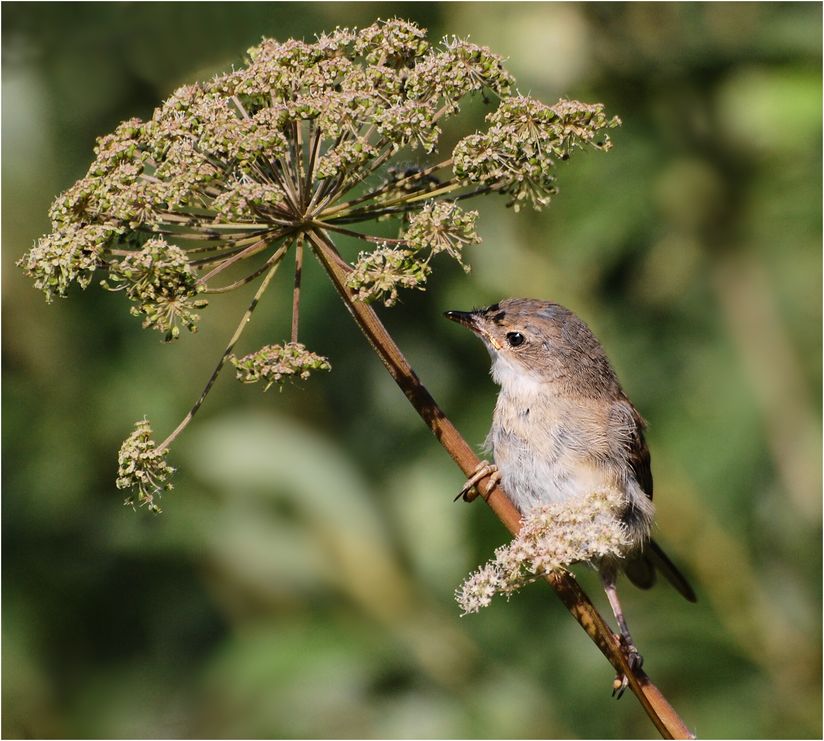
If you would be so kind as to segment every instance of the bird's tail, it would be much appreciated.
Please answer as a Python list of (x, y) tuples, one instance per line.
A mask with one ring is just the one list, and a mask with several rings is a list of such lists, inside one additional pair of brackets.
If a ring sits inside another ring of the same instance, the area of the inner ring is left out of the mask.
[(642, 553), (627, 562), (624, 569), (631, 582), (643, 589), (648, 589), (655, 583), (656, 572), (660, 572), (684, 598), (691, 602), (696, 602), (696, 594), (687, 580), (654, 540), (649, 540)]

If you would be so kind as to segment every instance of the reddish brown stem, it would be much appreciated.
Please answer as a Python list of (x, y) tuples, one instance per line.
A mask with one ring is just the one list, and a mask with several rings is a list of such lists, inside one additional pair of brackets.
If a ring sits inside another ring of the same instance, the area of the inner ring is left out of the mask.
[[(421, 382), (371, 307), (356, 300), (346, 283), (351, 267), (341, 258), (325, 231), (314, 230), (307, 233), (315, 252), (349, 311), (396, 382), (432, 432), (467, 477), (476, 471), (480, 463), (476, 454), (447, 417)], [(570, 572), (552, 572), (546, 578), (566, 607), (616, 670), (628, 678), (629, 686), (663, 738), (694, 738), (693, 734), (645, 673), (638, 669), (632, 669), (618, 639), (598, 612)], [(521, 527), (520, 515), (501, 487), (497, 485), (484, 500), (513, 536)], [(488, 476), (478, 482), (478, 490), (483, 492), (489, 480)]]
[(304, 236), (301, 232), (297, 238), (295, 254), (295, 268), (292, 309), (291, 336), (291, 342), (296, 343), (298, 339), (299, 311), (302, 272)]

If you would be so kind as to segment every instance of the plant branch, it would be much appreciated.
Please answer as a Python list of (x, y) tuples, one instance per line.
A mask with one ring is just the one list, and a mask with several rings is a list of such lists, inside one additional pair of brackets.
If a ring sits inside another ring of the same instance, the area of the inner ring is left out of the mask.
[(237, 280), (230, 284), (220, 287), (206, 287), (203, 292), (204, 293), (209, 295), (227, 293), (232, 291), (252, 281), (266, 271), (269, 267), (270, 264), (268, 260), (259, 268), (243, 278)]
[[(370, 204), (363, 208), (348, 212), (343, 210), (335, 217), (334, 221), (355, 220), (368, 220), (387, 213), (398, 213), (415, 207), (419, 201), (433, 199), (448, 194), (465, 186), (455, 177), (434, 188), (414, 195), (408, 194), (403, 194), (376, 204)], [(328, 212), (321, 212), (321, 218), (330, 219)]]
[(402, 245), (408, 243), (408, 240), (398, 238), (380, 237), (348, 229), (337, 224), (320, 221), (313, 221), (312, 225), (316, 227), (342, 234), (343, 235), (355, 238), (369, 243), (378, 245), (389, 244), (397, 244)]
[(157, 447), (157, 451), (161, 452), (169, 446), (191, 421), (202, 405), (243, 332), (248, 325), (250, 319), (261, 298), (278, 269), (281, 260), (292, 242), (286, 242), (267, 260), (266, 265), (270, 269), (259, 287), (227, 345), (218, 363), (207, 382), (199, 398), (184, 418), (170, 435)]
[(205, 275), (198, 279), (199, 283), (205, 284), (216, 275), (225, 270), (238, 261), (250, 257), (268, 247), (270, 243), (283, 236), (284, 232), (279, 234), (274, 229), (272, 232), (255, 242), (248, 247), (238, 252), (228, 259), (220, 263), (213, 269)]
[[(345, 282), (351, 269), (341, 257), (325, 232), (314, 230), (307, 234), (315, 252), (353, 318), (363, 332), (391, 375), (429, 428), (467, 477), (476, 471), (480, 463), (477, 456), (424, 386), (372, 308), (356, 300)], [(693, 738), (692, 733), (644, 672), (638, 669), (632, 669), (618, 639), (569, 572), (554, 572), (545, 577), (566, 607), (618, 673), (626, 676), (631, 690), (636, 696), (649, 717), (664, 738)], [(498, 484), (484, 499), (496, 515), (514, 536), (521, 527), (520, 514)], [(481, 491), (489, 481), (488, 476), (476, 484)]]
[(351, 209), (356, 205), (378, 197), (394, 189), (401, 189), (429, 176), (434, 172), (452, 165), (451, 158), (421, 170), (395, 180), (388, 181), (374, 190), (368, 192), (345, 202), (329, 208), (324, 211), (324, 218), (329, 218), (337, 214)]
[(298, 337), (300, 297), (303, 257), (304, 234), (300, 233), (297, 238), (295, 254), (295, 269), (293, 291), (291, 330), (291, 342), (296, 344)]

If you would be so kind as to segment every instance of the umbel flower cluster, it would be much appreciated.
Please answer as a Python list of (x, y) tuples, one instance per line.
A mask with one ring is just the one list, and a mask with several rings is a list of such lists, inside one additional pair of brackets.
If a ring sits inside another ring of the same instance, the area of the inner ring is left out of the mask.
[[(339, 28), (310, 42), (266, 39), (249, 50), (244, 67), (178, 89), (145, 120), (130, 119), (96, 142), (95, 157), (85, 176), (58, 197), (50, 210), (53, 231), (39, 239), (18, 263), (50, 301), (65, 296), (73, 282), (85, 289), (101, 270), (104, 287), (124, 293), (144, 327), (161, 331), (168, 342), (180, 338), (182, 327), (194, 332), (210, 296), (259, 283), (249, 307), (198, 402), (178, 429), (156, 449), (163, 452), (196, 412), (287, 252), (295, 250), (292, 334), (288, 344), (270, 346), (235, 363), (241, 380), (279, 383), (330, 366), (297, 343), (301, 264), (306, 244), (325, 266), (333, 262), (347, 272), (346, 288), (360, 301), (394, 305), (401, 289), (422, 289), (431, 270), (431, 259), (441, 253), (461, 262), (464, 248), (481, 242), (475, 228), (477, 213), (458, 204), (473, 196), (497, 191), (515, 207), (546, 205), (555, 191), (555, 164), (581, 148), (609, 149), (607, 130), (621, 123), (606, 116), (602, 105), (563, 100), (551, 105), (519, 94), (500, 57), (484, 47), (453, 37), (431, 46), (424, 29), (404, 20), (390, 20), (359, 29)], [(450, 152), (437, 153), (443, 120), (458, 113), (463, 99), (479, 95), (491, 106), (484, 128), (460, 139)], [(352, 226), (394, 218), (398, 236), (378, 236)], [(348, 260), (338, 250), (341, 236), (362, 241), (364, 249)], [(140, 503), (154, 502), (145, 485), (134, 494)]]
[(118, 487), (133, 492), (125, 503), (134, 506), (137, 501), (153, 512), (160, 513), (160, 508), (156, 501), (157, 496), (161, 490), (171, 491), (174, 485), (169, 480), (175, 470), (164, 461), (169, 449), (158, 450), (151, 437), (153, 431), (147, 419), (137, 421), (134, 432), (123, 442), (118, 459), (118, 477), (116, 483)]
[(606, 558), (622, 558), (626, 556), (630, 542), (619, 515), (625, 507), (624, 494), (614, 489), (593, 491), (589, 496), (563, 503), (539, 505), (525, 513), (519, 533), (509, 544), (497, 548), (494, 557), (469, 576), (455, 592), (456, 599), (464, 615), (477, 612), (490, 604), (494, 594), (503, 594), (508, 598), (518, 590), (548, 573), (579, 562), (591, 562)]
[(304, 380), (308, 379), (312, 370), (332, 370), (327, 359), (308, 350), (300, 343), (288, 343), (284, 346), (278, 345), (269, 345), (240, 359), (230, 358), (237, 371), (237, 378), (245, 383), (254, 383), (262, 379), (267, 382), (264, 390), (268, 390), (273, 383), (281, 383), (285, 378), (296, 376)]

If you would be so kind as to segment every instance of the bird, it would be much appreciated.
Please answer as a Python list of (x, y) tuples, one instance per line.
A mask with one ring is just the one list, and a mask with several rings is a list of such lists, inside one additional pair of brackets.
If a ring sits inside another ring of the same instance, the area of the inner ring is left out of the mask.
[[(561, 504), (586, 496), (600, 487), (620, 490), (625, 505), (620, 517), (630, 545), (624, 558), (605, 558), (592, 564), (598, 571), (632, 668), (640, 668), (643, 661), (632, 638), (617, 594), (616, 581), (621, 570), (640, 589), (651, 588), (659, 571), (687, 601), (696, 602), (696, 595), (688, 581), (650, 535), (654, 519), (653, 486), (649, 449), (645, 437), (646, 422), (624, 392), (606, 352), (586, 323), (570, 310), (554, 302), (525, 298), (511, 298), (471, 311), (446, 311), (445, 317), (469, 329), (483, 341), (491, 357), (491, 377), (500, 387), (485, 448), (493, 454), (494, 464), (483, 461), (459, 493), (467, 500), (478, 494), (475, 485), (485, 476), (491, 476), (483, 494), (489, 494), (499, 481), (521, 515), (542, 504)], [(619, 675), (613, 690), (619, 697), (628, 681)]]

